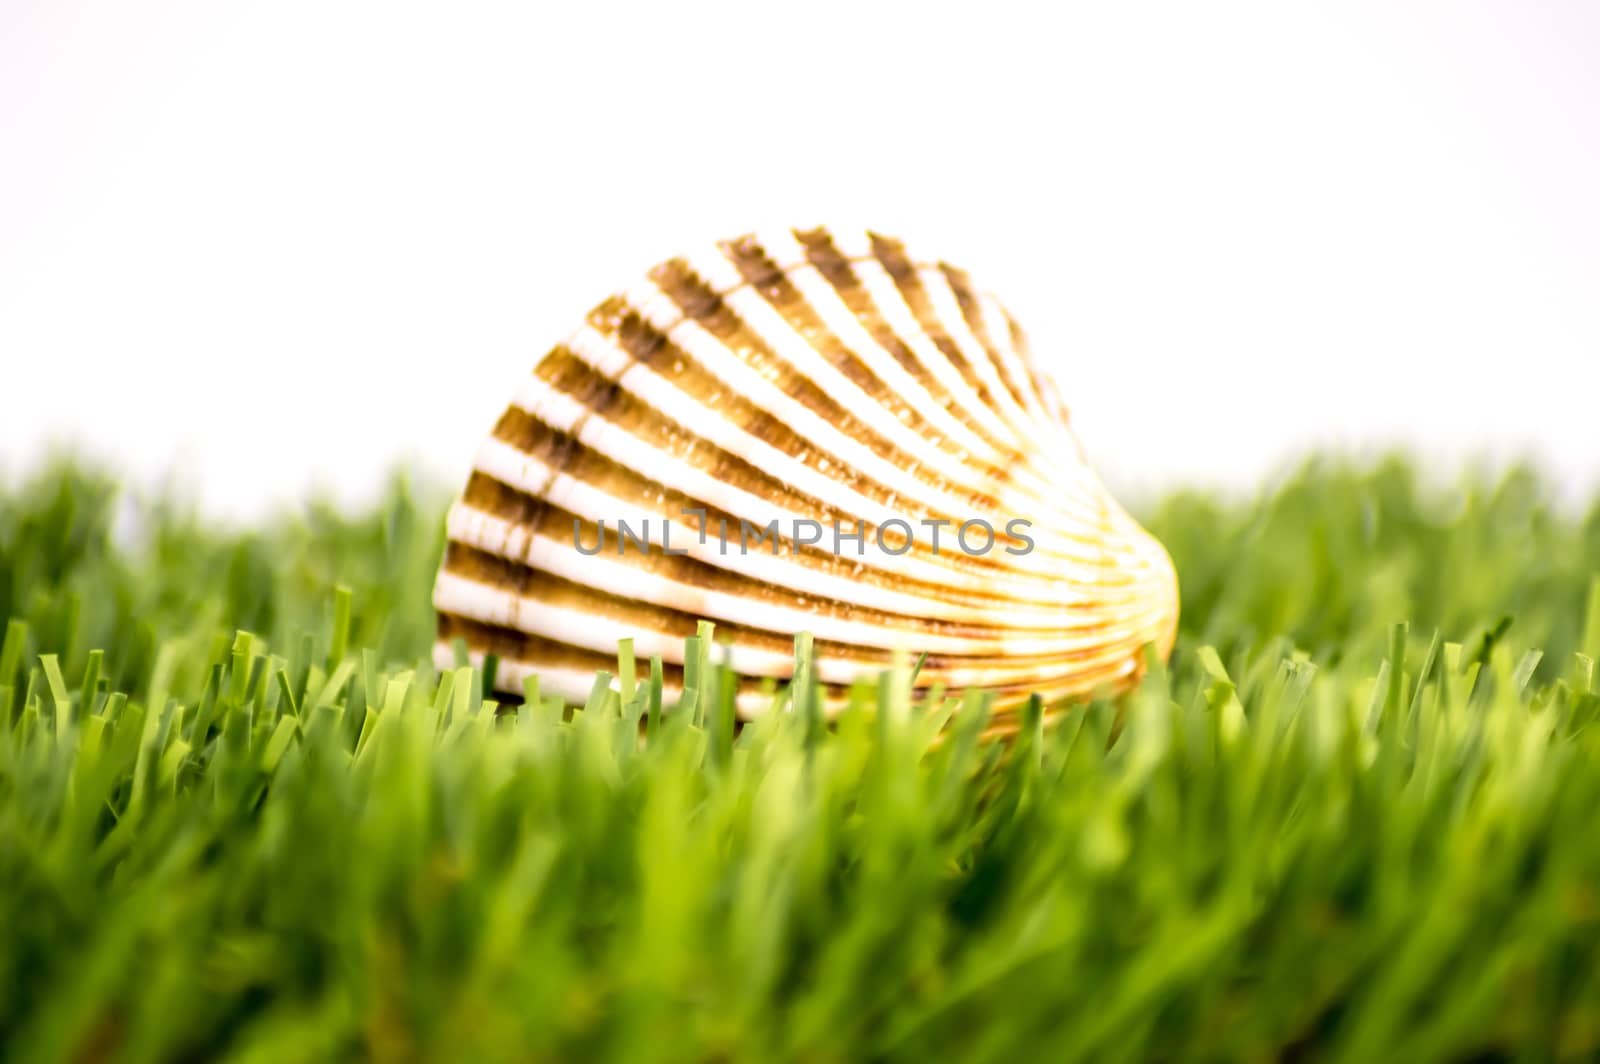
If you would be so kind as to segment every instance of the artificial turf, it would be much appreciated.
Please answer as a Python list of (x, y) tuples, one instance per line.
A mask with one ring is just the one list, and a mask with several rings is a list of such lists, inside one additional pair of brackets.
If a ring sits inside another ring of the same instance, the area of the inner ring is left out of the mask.
[(97, 470), (65, 462), (0, 489), (0, 612), (10, 618), (0, 656), (0, 1055), (13, 1060), (930, 1059), (1538, 1059), (1600, 1055), (1600, 507), (1559, 506), (1531, 472), (1432, 484), (1394, 458), (1374, 465), (1314, 461), (1252, 498), (1178, 492), (1139, 510), (1176, 559), (1185, 601), (1177, 650), (1130, 698), (1094, 703), (1005, 743), (982, 742), (983, 697), (911, 698), (912, 662), (859, 689), (850, 711), (824, 727), (804, 675), (779, 712), (734, 732), (712, 646), (697, 647), (694, 705), (656, 705), (657, 687), (600, 678), (576, 713), (538, 695), (514, 710), (484, 701), (482, 674), (432, 669), (430, 596), (445, 499), (395, 483), (380, 504), (352, 516), (323, 503), (246, 528), (213, 525), (170, 498), (133, 499)]

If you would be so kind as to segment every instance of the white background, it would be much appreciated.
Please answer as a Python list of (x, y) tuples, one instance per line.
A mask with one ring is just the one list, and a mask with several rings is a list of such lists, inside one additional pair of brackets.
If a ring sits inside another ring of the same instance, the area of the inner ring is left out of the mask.
[(1573, 492), (1600, 480), (1600, 11), (1597, 3), (1181, 6), (1097, 5), (1055, 14), (985, 2), (897, 8), (799, 3), (711, 8), (289, 2), (130, 3), (0, 0), (0, 464), (16, 474), (53, 442), (75, 441), (148, 481), (177, 470), (213, 511), (241, 514), (318, 486), (361, 497), (402, 457), (457, 479), (523, 373), (601, 297), (689, 243), (766, 225), (845, 220), (895, 233), (967, 267), (1010, 306), (1062, 380), (1081, 435), (1114, 484), (1252, 483), (1307, 447), (1407, 442), (1443, 463), (1534, 454)]

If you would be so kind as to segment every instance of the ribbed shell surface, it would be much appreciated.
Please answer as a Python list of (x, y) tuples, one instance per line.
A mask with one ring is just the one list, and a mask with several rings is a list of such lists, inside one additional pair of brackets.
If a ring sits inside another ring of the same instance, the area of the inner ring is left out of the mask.
[(796, 632), (814, 634), (818, 675), (831, 692), (887, 666), (895, 649), (927, 654), (918, 683), (996, 690), (1004, 706), (1036, 691), (1049, 702), (1127, 685), (1139, 672), (1145, 643), (1169, 652), (1178, 613), (1176, 578), (1167, 552), (1114, 502), (1086, 463), (1056, 392), (1006, 311), (959, 270), (877, 234), (816, 229), (750, 234), (659, 265), (637, 284), (594, 307), (581, 327), (543, 356), (480, 450), (467, 487), (448, 515), (448, 545), (435, 588), (441, 666), (462, 639), (475, 661), (498, 656), (497, 685), (514, 694), (531, 671), (547, 691), (581, 701), (599, 670), (615, 671), (617, 640), (632, 636), (639, 661), (662, 656), (669, 692), (681, 687), (684, 640), (710, 619), (743, 680), (738, 705), (746, 717), (771, 703), (757, 691), (763, 679), (790, 676)]

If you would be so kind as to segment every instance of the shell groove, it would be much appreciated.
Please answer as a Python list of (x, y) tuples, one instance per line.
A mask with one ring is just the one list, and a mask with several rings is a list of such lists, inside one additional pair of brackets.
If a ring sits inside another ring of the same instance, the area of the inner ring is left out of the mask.
[(595, 306), (581, 326), (540, 360), (479, 451), (468, 485), (448, 515), (448, 543), (435, 588), (440, 666), (453, 662), (453, 641), (464, 640), (474, 661), (498, 656), (497, 684), (514, 694), (532, 672), (547, 691), (581, 702), (599, 670), (615, 670), (617, 640), (632, 637), (639, 660), (662, 656), (669, 693), (681, 687), (684, 643), (700, 619), (713, 620), (741, 682), (739, 713), (749, 717), (771, 702), (757, 691), (764, 679), (790, 676), (795, 633), (813, 633), (819, 679), (835, 694), (857, 677), (885, 668), (896, 649), (927, 654), (918, 682), (995, 690), (1004, 706), (1036, 692), (1052, 703), (1133, 681), (1146, 643), (1169, 653), (1178, 614), (1176, 578), (1167, 552), (1110, 497), (1084, 459), (1058, 395), (1008, 313), (958, 268), (913, 254), (889, 236), (819, 229), (749, 234), (655, 266), (641, 282)]

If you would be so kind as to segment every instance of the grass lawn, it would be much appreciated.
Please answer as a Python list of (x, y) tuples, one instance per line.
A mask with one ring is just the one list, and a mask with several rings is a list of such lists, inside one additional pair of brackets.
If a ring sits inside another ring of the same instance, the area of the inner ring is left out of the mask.
[(1594, 1057), (1600, 1046), (1600, 506), (1558, 508), (1532, 474), (1433, 486), (1396, 459), (1368, 467), (1316, 462), (1254, 499), (1176, 493), (1140, 511), (1176, 559), (1185, 605), (1174, 658), (1125, 700), (1091, 705), (1005, 745), (977, 741), (988, 707), (981, 696), (911, 698), (912, 662), (859, 692), (835, 727), (821, 726), (804, 680), (779, 712), (734, 733), (712, 646), (700, 645), (696, 704), (659, 707), (658, 689), (602, 677), (577, 713), (540, 697), (497, 712), (472, 669), (434, 674), (430, 599), (445, 500), (395, 484), (378, 507), (352, 516), (324, 506), (248, 528), (214, 527), (170, 500), (130, 500), (99, 472), (66, 464), (0, 489), (0, 613), (10, 618), (0, 656), (0, 1057), (22, 1061), (422, 1059), (1318, 1059), (1339, 1060)]

